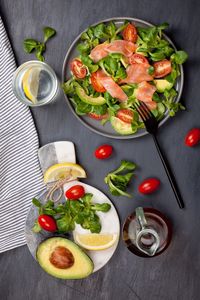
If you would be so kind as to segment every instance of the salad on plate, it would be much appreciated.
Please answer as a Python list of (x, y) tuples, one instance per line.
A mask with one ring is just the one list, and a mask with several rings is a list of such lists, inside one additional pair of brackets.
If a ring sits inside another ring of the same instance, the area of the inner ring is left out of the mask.
[(136, 102), (141, 101), (145, 102), (156, 118), (159, 120), (163, 119), (167, 112), (172, 116), (180, 109), (184, 109), (183, 104), (175, 102), (177, 94), (176, 85), (177, 78), (180, 76), (180, 65), (184, 63), (188, 57), (185, 51), (176, 51), (169, 41), (163, 36), (163, 32), (168, 26), (167, 22), (159, 26), (145, 27), (136, 27), (133, 23), (126, 21), (119, 27), (112, 21), (108, 23), (101, 23), (93, 27), (89, 27), (81, 36), (81, 41), (77, 47), (79, 55), (70, 62), (71, 77), (62, 85), (65, 93), (73, 104), (76, 114), (81, 115), (85, 115), (102, 123), (110, 122), (114, 130), (122, 135), (128, 135), (136, 133), (140, 128), (144, 128), (144, 125), (133, 105)]

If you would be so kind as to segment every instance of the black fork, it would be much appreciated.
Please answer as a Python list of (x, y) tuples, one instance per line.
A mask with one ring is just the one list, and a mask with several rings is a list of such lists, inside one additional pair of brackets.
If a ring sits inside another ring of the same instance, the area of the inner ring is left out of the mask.
[(145, 125), (147, 132), (149, 132), (152, 136), (159, 155), (162, 163), (166, 172), (168, 178), (175, 196), (177, 201), (180, 208), (184, 208), (184, 203), (183, 201), (176, 182), (174, 175), (169, 167), (169, 164), (168, 164), (166, 159), (162, 153), (162, 152), (157, 139), (158, 123), (158, 122), (152, 113), (144, 102), (140, 102), (140, 104), (136, 103), (134, 105), (135, 108), (139, 114)]

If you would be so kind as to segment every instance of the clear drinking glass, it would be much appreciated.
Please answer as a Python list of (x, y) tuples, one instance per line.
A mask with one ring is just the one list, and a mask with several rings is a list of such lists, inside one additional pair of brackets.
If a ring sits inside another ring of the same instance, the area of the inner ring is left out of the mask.
[(13, 79), (12, 85), (14, 93), (19, 100), (25, 104), (29, 106), (40, 106), (48, 104), (53, 101), (56, 97), (59, 89), (58, 79), (53, 69), (47, 64), (43, 62), (37, 61), (28, 61), (17, 68), (14, 74)]

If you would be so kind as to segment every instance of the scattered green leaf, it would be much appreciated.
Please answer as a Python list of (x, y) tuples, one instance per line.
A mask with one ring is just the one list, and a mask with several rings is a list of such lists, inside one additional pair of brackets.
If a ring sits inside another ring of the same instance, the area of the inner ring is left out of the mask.
[(32, 53), (34, 50), (35, 52), (36, 58), (40, 61), (45, 61), (43, 53), (45, 52), (46, 48), (46, 42), (56, 34), (56, 32), (53, 28), (49, 27), (45, 27), (44, 29), (43, 27), (44, 38), (43, 42), (39, 42), (39, 41), (33, 39), (29, 39), (29, 38), (24, 40), (23, 45), (24, 51), (27, 53)]
[[(126, 192), (127, 188), (127, 186), (129, 183), (134, 173), (133, 171), (135, 170), (136, 166), (134, 163), (124, 160), (122, 160), (121, 163), (120, 167), (113, 171), (107, 174), (107, 175), (104, 180), (105, 182), (109, 187), (111, 194), (115, 196), (122, 196), (131, 197), (131, 195), (130, 194)], [(132, 172), (127, 172), (130, 171)]]

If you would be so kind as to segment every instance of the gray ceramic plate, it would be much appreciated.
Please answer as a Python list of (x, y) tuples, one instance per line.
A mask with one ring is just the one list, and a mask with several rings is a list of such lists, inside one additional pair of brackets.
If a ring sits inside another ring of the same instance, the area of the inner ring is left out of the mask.
[[(136, 134), (123, 136), (114, 131), (114, 130), (111, 126), (110, 122), (108, 122), (102, 127), (101, 123), (86, 116), (81, 116), (77, 115), (71, 102), (66, 95), (64, 95), (71, 110), (80, 122), (88, 128), (97, 133), (104, 136), (117, 139), (129, 139), (143, 136), (147, 134), (146, 130), (144, 129), (139, 130)], [(69, 66), (70, 62), (73, 58), (78, 56), (79, 54), (76, 48), (78, 44), (81, 41), (80, 38), (82, 34), (81, 32), (80, 34), (74, 41), (70, 47), (67, 53), (63, 64), (62, 77), (62, 82), (66, 81), (71, 75)], [(145, 27), (154, 26), (149, 23), (139, 19), (131, 18), (119, 17), (121, 18), (112, 18), (100, 21), (92, 25), (93, 26), (103, 22), (106, 23), (111, 21), (115, 22), (116, 26), (121, 26), (125, 19), (133, 22), (136, 26)], [(177, 81), (176, 85), (176, 89), (178, 93), (176, 100), (177, 103), (180, 99), (182, 93), (184, 78), (183, 69), (180, 65), (180, 72), (181, 74)], [(167, 112), (165, 116), (160, 123), (160, 126), (165, 123), (169, 116)], [(176, 51), (176, 48), (172, 41), (164, 34), (165, 39), (169, 41), (169, 42)]]

